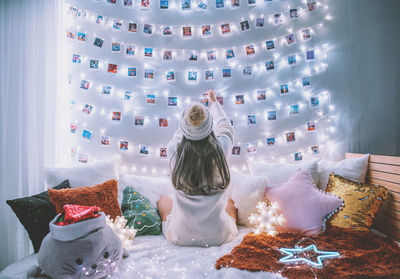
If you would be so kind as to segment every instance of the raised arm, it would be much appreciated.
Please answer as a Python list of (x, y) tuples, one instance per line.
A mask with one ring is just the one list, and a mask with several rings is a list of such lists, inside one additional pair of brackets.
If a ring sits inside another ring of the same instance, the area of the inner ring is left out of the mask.
[(226, 115), (219, 102), (216, 101), (215, 92), (210, 90), (205, 94), (208, 99), (210, 104), (209, 109), (213, 117), (215, 125), (214, 128), (215, 135), (221, 146), (226, 156), (228, 156), (232, 150), (233, 140), (234, 131), (229, 119)]

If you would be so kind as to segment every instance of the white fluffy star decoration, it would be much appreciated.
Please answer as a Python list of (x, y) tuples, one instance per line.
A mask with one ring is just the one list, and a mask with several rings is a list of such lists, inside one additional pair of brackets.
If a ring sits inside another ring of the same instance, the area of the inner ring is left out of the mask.
[(127, 220), (122, 216), (117, 216), (115, 220), (114, 220), (108, 216), (107, 215), (106, 222), (106, 223), (113, 231), (119, 238), (121, 241), (122, 247), (128, 250), (132, 247), (133, 241), (137, 232), (134, 228), (130, 228), (126, 226)]
[(277, 234), (276, 227), (280, 226), (284, 223), (285, 219), (281, 213), (280, 208), (277, 202), (261, 201), (256, 206), (258, 213), (252, 213), (249, 217), (250, 224), (255, 225), (254, 234), (266, 233), (269, 235), (273, 236)]

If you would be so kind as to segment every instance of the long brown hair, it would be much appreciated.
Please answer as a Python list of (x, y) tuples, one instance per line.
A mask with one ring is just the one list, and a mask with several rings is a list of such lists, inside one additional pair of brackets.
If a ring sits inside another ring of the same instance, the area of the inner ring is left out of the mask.
[(180, 190), (189, 195), (203, 195), (208, 194), (212, 191), (221, 190), (227, 188), (230, 182), (230, 171), (223, 151), (213, 132), (207, 138), (197, 141), (193, 141), (188, 139), (183, 136), (182, 140), (171, 160), (175, 160), (175, 164), (171, 176), (172, 182), (176, 190)]

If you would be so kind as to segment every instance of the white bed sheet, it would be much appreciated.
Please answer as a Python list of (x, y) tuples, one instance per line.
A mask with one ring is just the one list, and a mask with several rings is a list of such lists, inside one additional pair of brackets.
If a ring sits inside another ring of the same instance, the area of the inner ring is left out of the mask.
[[(278, 273), (260, 272), (251, 272), (240, 270), (233, 268), (224, 268), (220, 270), (215, 270), (215, 264), (217, 259), (226, 254), (230, 253), (233, 248), (240, 243), (244, 235), (250, 232), (250, 229), (240, 228), (239, 234), (233, 242), (225, 244), (219, 247), (200, 248), (198, 247), (180, 247), (169, 244), (162, 235), (158, 236), (147, 236), (137, 237), (134, 241), (135, 244), (128, 258), (123, 260), (117, 272), (115, 272), (111, 278), (117, 278), (121, 279), (130, 278), (188, 278), (192, 279), (201, 278), (222, 278), (226, 279), (245, 278), (259, 279), (274, 278), (283, 278)], [(27, 278), (26, 273), (32, 266), (37, 265), (36, 255), (32, 255), (9, 266), (0, 273), (0, 279), (11, 278)]]

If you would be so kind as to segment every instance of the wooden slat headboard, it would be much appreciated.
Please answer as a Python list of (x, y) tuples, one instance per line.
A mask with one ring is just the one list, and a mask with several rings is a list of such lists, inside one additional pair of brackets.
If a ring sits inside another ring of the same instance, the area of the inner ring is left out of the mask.
[[(376, 184), (386, 187), (390, 192), (390, 198), (386, 201), (376, 217), (373, 227), (377, 230), (396, 240), (400, 240), (400, 157), (375, 155), (370, 155), (367, 177), (367, 183)], [(346, 153), (344, 158), (353, 158), (362, 156), (365, 154)]]

